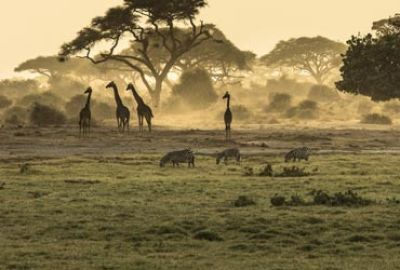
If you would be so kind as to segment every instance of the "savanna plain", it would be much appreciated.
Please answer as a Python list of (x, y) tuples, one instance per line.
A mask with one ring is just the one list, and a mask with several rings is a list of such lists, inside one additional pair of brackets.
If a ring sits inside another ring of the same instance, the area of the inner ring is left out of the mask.
[[(378, 130), (361, 128), (344, 129), (291, 128), (271, 125), (268, 129), (234, 130), (234, 141), (226, 145), (222, 131), (180, 130), (157, 129), (151, 134), (140, 134), (136, 131), (123, 135), (117, 134), (115, 129), (97, 127), (90, 137), (79, 139), (75, 127), (0, 129), (0, 269), (400, 269), (400, 206), (399, 141), (400, 129), (394, 126)], [(196, 153), (196, 168), (189, 168), (183, 163), (178, 169), (171, 166), (159, 167), (160, 157), (169, 149), (189, 147)], [(368, 204), (314, 204), (312, 194), (319, 190), (330, 194), (352, 192), (366, 200)], [(300, 144), (312, 148), (311, 160), (293, 164), (284, 162), (284, 153)], [(216, 165), (214, 153), (228, 147), (240, 147), (243, 156), (240, 165), (231, 160), (227, 165)], [(284, 169), (294, 165), (308, 173), (302, 177), (292, 176), (278, 176)], [(279, 206), (270, 202), (279, 195), (293, 201)], [(262, 173), (267, 164), (272, 166), (273, 174), (269, 176)]]

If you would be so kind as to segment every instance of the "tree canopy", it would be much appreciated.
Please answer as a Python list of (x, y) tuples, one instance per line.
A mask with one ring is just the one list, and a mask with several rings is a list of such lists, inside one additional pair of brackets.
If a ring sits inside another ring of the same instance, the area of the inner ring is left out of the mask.
[(322, 84), (327, 78), (331, 71), (339, 66), (341, 62), (341, 54), (345, 52), (346, 48), (345, 44), (331, 40), (324, 37), (319, 36), (315, 37), (309, 37), (293, 38), (286, 41), (280, 41), (270, 53), (261, 57), (261, 61), (268, 66), (281, 66), (292, 67), (298, 70), (309, 73), (317, 82), (318, 84)]
[(343, 64), (340, 70), (341, 72), (342, 80), (336, 83), (337, 88), (342, 91), (355, 94), (360, 94), (368, 96), (377, 101), (386, 101), (395, 98), (400, 98), (400, 15), (396, 17), (379, 21), (373, 24), (373, 29), (376, 33), (370, 33), (364, 36), (353, 36), (347, 42), (349, 47), (344, 56)]
[[(109, 61), (115, 61), (138, 73), (156, 105), (158, 105), (163, 82), (179, 58), (205, 41), (213, 39), (211, 29), (202, 22), (197, 25), (195, 20), (201, 8), (206, 6), (206, 0), (125, 0), (123, 5), (109, 9), (105, 15), (94, 18), (89, 26), (82, 29), (74, 40), (63, 45), (60, 54), (60, 60), (67, 60), (70, 56), (84, 52), (84, 56), (95, 64), (103, 63)], [(127, 37), (133, 44), (134, 52), (127, 54), (122, 51), (118, 52), (118, 46)], [(164, 62), (152, 58), (151, 51), (161, 49), (166, 52)], [(107, 52), (95, 54), (97, 44), (107, 42), (109, 47)], [(180, 34), (180, 25), (190, 25), (185, 31), (190, 34)]]

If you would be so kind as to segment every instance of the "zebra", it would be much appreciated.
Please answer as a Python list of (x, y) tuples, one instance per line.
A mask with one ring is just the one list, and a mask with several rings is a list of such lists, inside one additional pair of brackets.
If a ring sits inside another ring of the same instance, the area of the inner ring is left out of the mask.
[(291, 160), (293, 160), (293, 162), (296, 162), (296, 160), (300, 161), (303, 159), (307, 161), (308, 161), (311, 150), (307, 147), (300, 147), (302, 148), (297, 148), (292, 150), (285, 155), (285, 162), (287, 162)]
[(217, 166), (220, 163), (221, 159), (224, 159), (225, 165), (227, 165), (228, 159), (228, 157), (234, 157), (237, 162), (240, 163), (241, 157), (240, 150), (236, 148), (230, 148), (232, 149), (227, 149), (217, 154), (216, 161)]
[(179, 163), (187, 162), (188, 163), (188, 167), (195, 167), (195, 156), (191, 149), (184, 149), (186, 150), (175, 151), (167, 153), (166, 155), (161, 158), (160, 163), (160, 167), (164, 167), (166, 163), (172, 162), (173, 166), (174, 168), (176, 164), (179, 168)]

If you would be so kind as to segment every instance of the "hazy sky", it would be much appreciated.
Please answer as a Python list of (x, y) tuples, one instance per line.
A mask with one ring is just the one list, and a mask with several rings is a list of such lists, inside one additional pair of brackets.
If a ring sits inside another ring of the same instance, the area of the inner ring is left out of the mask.
[[(202, 12), (201, 17), (204, 21), (216, 24), (240, 48), (254, 51), (258, 54), (264, 54), (273, 48), (277, 41), (291, 37), (323, 35), (336, 40), (344, 41), (352, 34), (369, 32), (372, 21), (392, 15), (400, 12), (400, 5), (399, 0), (337, 0), (333, 1), (313, 0), (281, 0), (277, 1), (259, 0), (209, 0), (209, 7)], [(49, 55), (56, 54), (61, 44), (73, 38), (78, 30), (87, 25), (94, 16), (101, 15), (110, 7), (123, 2), (120, 0), (0, 0), (0, 62), (0, 78), (15, 76), (12, 69), (24, 60), (42, 55)], [(242, 5), (247, 2), (247, 6)]]

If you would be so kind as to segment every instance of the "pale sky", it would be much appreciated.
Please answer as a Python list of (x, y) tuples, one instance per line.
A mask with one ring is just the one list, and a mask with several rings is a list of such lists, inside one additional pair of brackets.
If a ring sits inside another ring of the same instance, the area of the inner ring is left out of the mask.
[[(337, 0), (333, 1), (321, 0), (281, 0), (277, 1), (259, 0), (209, 0), (209, 7), (205, 8), (200, 16), (205, 23), (214, 23), (240, 48), (244, 50), (251, 50), (260, 55), (267, 53), (280, 40), (292, 37), (322, 35), (335, 40), (346, 41), (352, 34), (363, 33), (369, 31), (373, 21), (390, 16), (400, 12), (400, 0)], [(108, 8), (120, 4), (123, 0), (0, 0), (0, 78), (14, 77), (13, 69), (20, 63), (27, 59), (34, 58), (41, 55), (55, 55), (63, 43), (74, 38), (77, 31), (89, 24), (94, 16), (103, 15)]]

